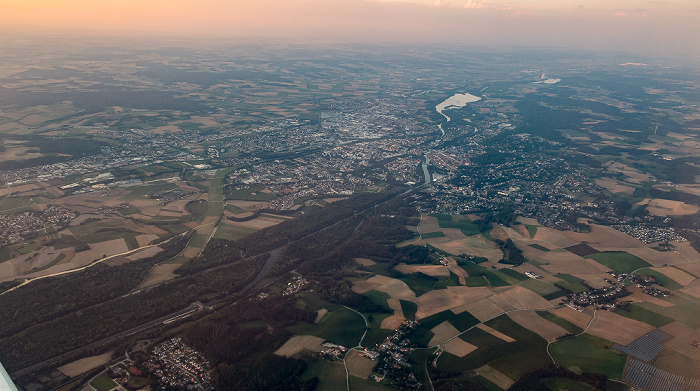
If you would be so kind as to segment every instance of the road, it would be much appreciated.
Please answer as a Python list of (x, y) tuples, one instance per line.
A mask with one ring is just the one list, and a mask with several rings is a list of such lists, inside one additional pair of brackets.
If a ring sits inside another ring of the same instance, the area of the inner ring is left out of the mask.
[[(82, 351), (93, 348), (99, 347), (108, 343), (134, 335), (160, 325), (167, 325), (176, 321), (181, 320), (207, 307), (199, 302), (195, 302), (186, 308), (141, 325), (119, 333), (68, 352), (12, 373), (11, 377), (15, 378), (22, 377), (35, 371), (53, 365), (57, 365), (77, 355)], [(270, 271), (281, 251), (281, 247), (280, 248), (270, 251), (270, 255), (262, 269), (254, 279), (243, 288), (240, 292), (245, 292), (251, 289), (263, 279)], [(221, 301), (214, 303), (210, 303), (210, 306), (214, 305)]]
[(116, 257), (125, 256), (149, 248), (158, 246), (164, 244), (168, 242), (178, 236), (175, 236), (157, 244), (150, 245), (144, 246), (139, 248), (116, 254), (96, 260), (89, 264), (88, 265), (72, 269), (27, 279), (21, 284), (0, 293), (0, 296), (15, 290), (32, 282), (46, 278), (65, 275), (88, 269), (89, 268)]
[(343, 363), (345, 368), (346, 376), (346, 380), (347, 390), (350, 391), (349, 376), (349, 372), (347, 366), (346, 360), (347, 356), (350, 352), (356, 348), (362, 348), (362, 342), (369, 328), (369, 324), (365, 316), (361, 313), (347, 306), (344, 305), (342, 306), (360, 315), (363, 319), (365, 323), (365, 330), (357, 346), (348, 350), (343, 358)]

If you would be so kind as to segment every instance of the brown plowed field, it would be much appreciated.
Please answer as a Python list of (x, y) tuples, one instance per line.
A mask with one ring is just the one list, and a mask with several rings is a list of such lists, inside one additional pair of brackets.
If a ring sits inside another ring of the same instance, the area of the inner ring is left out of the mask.
[(455, 338), (441, 345), (441, 346), (444, 351), (454, 355), (461, 358), (478, 349), (478, 347), (467, 342), (459, 338)]
[(316, 318), (314, 322), (316, 324), (318, 324), (322, 319), (329, 311), (327, 309), (323, 308), (319, 310), (318, 309)]
[(478, 328), (489, 333), (490, 334), (506, 342), (515, 342), (516, 340), (484, 324), (480, 324), (476, 327)]
[(82, 374), (92, 369), (110, 362), (113, 351), (110, 351), (103, 354), (95, 356), (87, 357), (78, 360), (62, 366), (57, 368), (61, 372), (67, 376), (74, 377)]
[(442, 265), (408, 265), (404, 263), (401, 263), (394, 267), (398, 271), (405, 274), (412, 274), (418, 272), (431, 276), (436, 277), (450, 277), (450, 270)]
[(308, 350), (314, 352), (320, 352), (324, 347), (320, 345), (325, 341), (321, 338), (308, 335), (295, 335), (288, 340), (284, 345), (277, 350), (274, 354), (285, 357), (290, 357), (304, 350)]
[(642, 322), (624, 317), (608, 311), (602, 310), (598, 310), (596, 314), (595, 318), (586, 332), (588, 333), (619, 344), (625, 346), (633, 342), (637, 339), (647, 334), (655, 329), (654, 327)]
[(502, 389), (505, 390), (509, 389), (514, 383), (514, 381), (504, 374), (491, 367), (487, 365), (476, 370), (476, 373), (484, 377), (495, 384)]
[(428, 344), (428, 346), (434, 346), (439, 344), (453, 337), (457, 336), (460, 332), (451, 324), (447, 321), (443, 322), (430, 330), (434, 333), (434, 335)]
[(647, 302), (663, 307), (672, 307), (676, 304), (642, 293), (641, 289), (633, 285), (626, 288), (632, 294), (625, 298), (634, 302)]
[(682, 354), (676, 352), (669, 354), (662, 354), (653, 362), (654, 366), (671, 373), (690, 378), (700, 379), (700, 360), (692, 360)]
[(700, 341), (700, 331), (692, 329), (691, 327), (677, 321), (675, 321), (660, 328), (664, 332), (674, 337), (663, 342), (664, 345), (694, 360), (700, 360), (700, 348), (693, 346), (692, 343), (695, 342)]
[(137, 252), (132, 254), (127, 257), (127, 259), (132, 260), (136, 260), (150, 257), (155, 255), (162, 251), (163, 251), (163, 249), (157, 246), (153, 246), (155, 247), (150, 247), (142, 251)]
[(543, 318), (533, 311), (527, 311), (519, 311), (509, 312), (507, 315), (518, 324), (531, 331), (541, 336), (549, 342), (553, 342), (558, 338), (568, 333), (569, 332), (560, 326), (549, 321)]
[(646, 199), (636, 204), (637, 205), (648, 205), (646, 209), (650, 215), (658, 216), (681, 215), (685, 215), (694, 214), (700, 211), (700, 208), (696, 206), (687, 204), (683, 202), (661, 199)]
[(677, 268), (668, 266), (667, 267), (655, 268), (653, 269), (665, 275), (680, 284), (686, 286), (692, 282), (697, 279), (695, 277)]
[(354, 258), (355, 261), (359, 264), (363, 266), (371, 266), (376, 264), (377, 263), (371, 260), (372, 259), (362, 258)]
[(511, 303), (518, 309), (542, 309), (549, 308), (551, 305), (548, 300), (528, 289), (519, 286), (515, 286), (510, 289), (502, 293), (497, 295), (498, 297), (509, 298), (509, 303)]
[(588, 325), (592, 318), (593, 317), (583, 312), (579, 312), (566, 306), (549, 311), (553, 314), (572, 323), (581, 328), (585, 329)]
[(380, 327), (387, 330), (394, 330), (400, 326), (406, 319), (403, 314), (401, 304), (398, 299), (391, 298), (387, 300), (387, 302), (390, 308), (394, 311), (393, 315), (383, 320)]
[(447, 269), (458, 276), (460, 285), (466, 285), (466, 278), (469, 277), (468, 273), (462, 268), (458, 265), (456, 261), (451, 257), (447, 257), (448, 265), (447, 264)]
[(610, 269), (592, 260), (586, 259), (572, 253), (556, 251), (550, 251), (541, 256), (541, 258), (550, 264), (541, 266), (553, 274), (561, 273), (568, 274), (595, 274), (607, 271), (611, 270)]
[(575, 245), (580, 243), (579, 241), (571, 239), (563, 235), (561, 231), (558, 231), (550, 228), (542, 227), (538, 227), (536, 235), (533, 239), (539, 241), (543, 241), (551, 244), (557, 247), (567, 247)]
[(591, 224), (591, 232), (587, 233), (580, 233), (572, 231), (561, 231), (562, 234), (572, 240), (579, 242), (585, 242), (595, 248), (600, 250), (598, 246), (613, 247), (622, 247), (626, 248), (645, 247), (644, 243), (628, 235), (609, 226), (604, 226), (595, 224)]
[(417, 301), (418, 307), (416, 318), (421, 319), (434, 314), (480, 300), (492, 294), (491, 290), (486, 287), (449, 287), (446, 289), (436, 290), (428, 292), (419, 297)]
[(460, 306), (453, 309), (453, 312), (458, 313), (464, 312), (466, 311), (478, 319), (479, 321), (484, 322), (494, 318), (504, 313), (504, 310), (493, 303), (487, 299), (483, 299), (478, 301)]
[(147, 246), (152, 241), (159, 238), (157, 235), (147, 235), (143, 234), (145, 235), (139, 235), (135, 236), (135, 238), (139, 246), (140, 247)]
[(181, 265), (177, 264), (168, 264), (166, 263), (155, 266), (149, 273), (141, 284), (136, 289), (140, 289), (173, 279), (177, 276), (174, 272)]
[(573, 276), (583, 279), (587, 284), (594, 288), (599, 289), (611, 285), (604, 281), (607, 279), (612, 279), (611, 275), (607, 273), (592, 273), (590, 274), (573, 274)]
[(352, 290), (358, 293), (363, 293), (373, 289), (387, 293), (393, 298), (416, 302), (416, 295), (403, 281), (383, 276), (378, 275), (370, 278), (366, 281), (358, 281), (354, 283)]
[(368, 358), (361, 356), (359, 352), (353, 349), (347, 355), (345, 360), (349, 374), (363, 379), (367, 379), (369, 377), (377, 363), (377, 361), (372, 360)]

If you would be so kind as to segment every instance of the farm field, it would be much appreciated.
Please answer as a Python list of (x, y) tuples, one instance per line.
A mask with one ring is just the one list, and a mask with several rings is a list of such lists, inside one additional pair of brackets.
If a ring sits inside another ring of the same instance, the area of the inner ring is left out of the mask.
[(453, 355), (460, 358), (464, 357), (479, 348), (474, 345), (470, 344), (459, 338), (453, 338), (447, 342), (441, 343), (441, 347), (444, 351)]
[(87, 357), (80, 359), (62, 366), (57, 369), (66, 375), (66, 376), (75, 377), (101, 365), (108, 363), (111, 359), (112, 353), (114, 352), (110, 351), (103, 354), (95, 356)]
[(637, 339), (647, 334), (655, 329), (653, 326), (636, 320), (624, 317), (608, 311), (600, 310), (596, 312), (595, 317), (586, 331), (587, 334), (593, 335), (619, 344), (625, 346), (633, 342)]
[[(603, 339), (585, 334), (579, 336), (563, 339), (550, 345), (550, 351), (557, 364), (573, 370), (602, 373), (613, 379), (620, 380), (625, 363), (625, 356), (603, 348), (609, 346), (609, 342)], [(571, 352), (577, 352), (573, 356)]]
[(616, 314), (645, 323), (658, 328), (674, 321), (674, 320), (665, 316), (648, 310), (641, 307), (637, 305), (631, 305), (623, 309), (616, 311)]
[(630, 273), (640, 268), (651, 267), (653, 266), (637, 256), (624, 252), (599, 252), (601, 253), (592, 254), (585, 257), (591, 259), (592, 259), (600, 263), (619, 273)]
[(357, 350), (352, 349), (348, 353), (345, 358), (348, 371), (350, 375), (363, 379), (367, 379), (370, 375), (377, 364), (377, 362), (365, 357), (361, 356)]
[(361, 316), (352, 311), (342, 307), (329, 307), (329, 311), (318, 324), (313, 324), (305, 322), (300, 322), (295, 325), (286, 328), (294, 334), (303, 335), (312, 335), (343, 346), (352, 347), (357, 345), (365, 329), (365, 324)]
[(313, 352), (319, 352), (324, 348), (320, 345), (325, 341), (321, 338), (308, 335), (296, 335), (291, 338), (274, 353), (277, 355), (287, 357), (291, 357), (304, 350), (307, 350)]
[(540, 316), (534, 311), (516, 311), (507, 313), (509, 317), (523, 327), (534, 332), (549, 342), (553, 342), (558, 338), (567, 334), (569, 332), (557, 324), (551, 322)]

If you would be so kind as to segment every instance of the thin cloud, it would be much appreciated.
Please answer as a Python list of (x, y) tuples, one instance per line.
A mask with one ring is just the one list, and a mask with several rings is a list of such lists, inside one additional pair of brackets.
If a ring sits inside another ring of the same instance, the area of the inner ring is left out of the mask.
[(473, 0), (469, 0), (464, 4), (463, 8), (474, 9), (486, 8), (489, 7), (489, 4), (483, 1)]

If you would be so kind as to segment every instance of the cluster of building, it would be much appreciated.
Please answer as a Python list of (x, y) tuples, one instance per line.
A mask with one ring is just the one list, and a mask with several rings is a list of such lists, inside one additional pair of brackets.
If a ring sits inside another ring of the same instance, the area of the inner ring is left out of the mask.
[(288, 283), (282, 293), (283, 296), (286, 296), (294, 294), (298, 292), (305, 287), (309, 283), (306, 279), (301, 276), (294, 276), (292, 281)]
[(583, 311), (586, 307), (590, 305), (597, 309), (604, 309), (609, 311), (613, 311), (618, 308), (623, 308), (629, 305), (631, 301), (618, 299), (631, 294), (626, 288), (625, 282), (628, 280), (635, 284), (642, 292), (651, 296), (668, 296), (673, 294), (670, 291), (663, 289), (661, 283), (652, 276), (610, 272), (614, 280), (606, 279), (604, 280), (611, 285), (600, 289), (594, 289), (586, 292), (570, 294), (565, 301), (567, 306), (579, 311)]
[(416, 326), (418, 326), (419, 322), (410, 320), (406, 320), (396, 329), (394, 334), (388, 337), (380, 344), (376, 345), (374, 349), (366, 349), (362, 354), (379, 362), (375, 368), (375, 372), (372, 376), (376, 381), (380, 381), (397, 387), (401, 389), (413, 389), (417, 390), (422, 388), (422, 384), (417, 378), (412, 365), (408, 361), (407, 357), (414, 349), (410, 346), (414, 345), (408, 337)]
[(642, 290), (642, 292), (648, 295), (657, 297), (658, 296), (669, 296), (673, 294), (670, 291), (662, 288), (662, 284), (658, 281), (652, 276), (647, 276), (631, 274), (629, 278), (636, 286)]
[(343, 360), (345, 356), (349, 349), (343, 346), (335, 344), (328, 342), (321, 343), (326, 349), (321, 350), (319, 353), (323, 358), (333, 361), (338, 360)]
[(570, 294), (568, 297), (568, 304), (571, 304), (570, 307), (580, 311), (584, 308), (590, 305), (597, 309), (604, 309), (610, 311), (614, 311), (615, 309), (627, 306), (631, 302), (618, 300), (620, 298), (629, 295), (629, 293), (625, 287), (624, 282), (615, 282), (609, 281), (613, 285), (604, 288), (591, 290), (586, 292)]
[(650, 243), (664, 241), (677, 241), (682, 242), (688, 240), (677, 233), (676, 233), (674, 229), (670, 227), (658, 227), (642, 225), (616, 224), (617, 225), (612, 225), (612, 227), (633, 237), (645, 243)]
[(205, 391), (213, 389), (211, 374), (212, 370), (208, 361), (197, 351), (189, 347), (183, 342), (181, 338), (173, 338), (154, 347), (150, 358), (144, 365), (146, 370), (158, 380), (160, 390), (178, 389), (183, 390), (200, 390)]
[(77, 213), (63, 207), (55, 205), (50, 205), (43, 211), (30, 211), (14, 214), (0, 214), (0, 244), (4, 245), (18, 243), (33, 237), (47, 232), (48, 227), (52, 226), (59, 227), (67, 226), (70, 221), (77, 217)]

